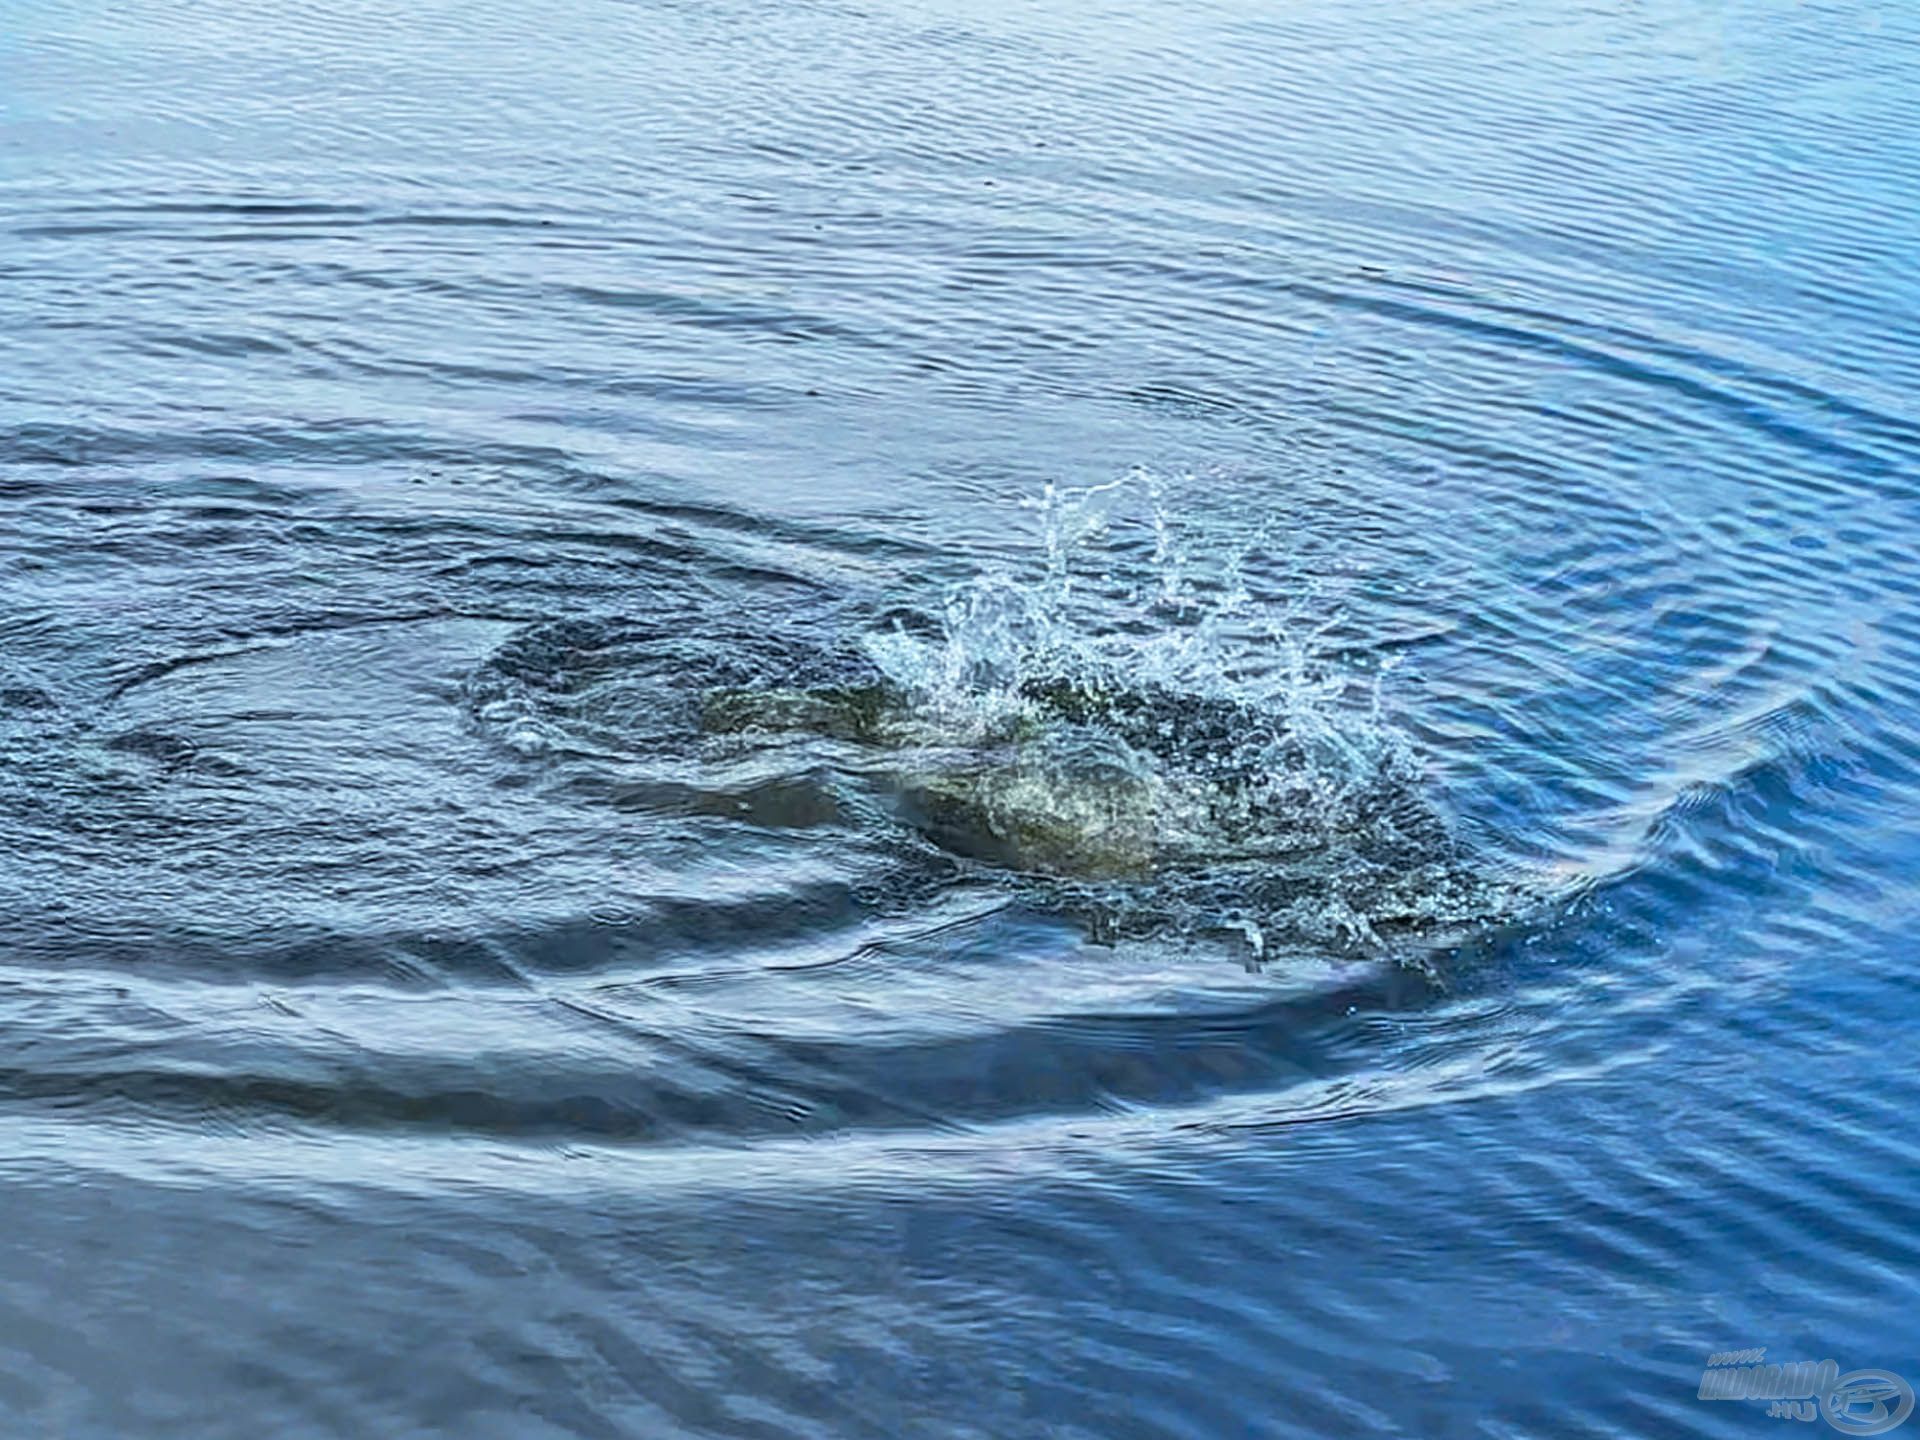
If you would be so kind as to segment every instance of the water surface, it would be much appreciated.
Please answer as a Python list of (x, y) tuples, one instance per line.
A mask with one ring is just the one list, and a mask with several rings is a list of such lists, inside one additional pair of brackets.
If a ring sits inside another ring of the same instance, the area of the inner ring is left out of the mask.
[[(1744, 1347), (1920, 1377), (1912, 964), (1920, 752), (1920, 23), (1895, 3), (914, 3), (11, 3), (0, 25), (0, 599), (0, 1405), (10, 1434), (78, 1436), (1736, 1436), (1766, 1429), (1765, 1406), (1694, 1398), (1708, 1352)], [(956, 752), (1012, 764), (1018, 803), (1100, 823), (1151, 792), (1150, 838), (1098, 872), (953, 839), (907, 803)], [(878, 668), (920, 728), (888, 742), (699, 723), (710, 692), (811, 683), (826, 656)], [(1107, 729), (1026, 764), (981, 739), (1060, 657), (1185, 717), (1116, 758)], [(1234, 836), (1202, 792), (1265, 726), (1258, 827)], [(1264, 718), (1207, 739), (1209, 704)]]

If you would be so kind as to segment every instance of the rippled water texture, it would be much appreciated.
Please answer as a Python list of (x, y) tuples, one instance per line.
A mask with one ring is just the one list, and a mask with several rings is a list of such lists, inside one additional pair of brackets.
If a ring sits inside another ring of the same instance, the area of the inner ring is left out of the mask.
[(898, 3), (8, 0), (0, 37), (0, 1429), (69, 1437), (1725, 1436), (1767, 1433), (1763, 1403), (1695, 1398), (1710, 1351), (1920, 1374), (1915, 934), (1920, 712), (1920, 11), (1894, 0), (1304, 0), (1300, 3)]

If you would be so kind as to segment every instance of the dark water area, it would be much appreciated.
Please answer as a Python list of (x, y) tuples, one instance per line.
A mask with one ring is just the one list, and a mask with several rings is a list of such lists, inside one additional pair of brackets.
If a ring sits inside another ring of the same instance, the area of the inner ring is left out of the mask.
[(1737, 1348), (1920, 1379), (1920, 981), (1920, 10), (1889, 0), (867, 3), (8, 0), (0, 31), (0, 1429), (43, 1437), (1738, 1436), (1769, 1433), (1765, 1402), (1697, 1399), (1709, 1354)]

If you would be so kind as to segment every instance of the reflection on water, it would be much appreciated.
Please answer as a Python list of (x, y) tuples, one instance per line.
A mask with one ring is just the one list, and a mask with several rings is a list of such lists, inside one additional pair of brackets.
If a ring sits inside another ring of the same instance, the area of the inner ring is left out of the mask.
[(78, 6), (21, 0), (0, 44), (0, 1151), (16, 1203), (0, 1255), (0, 1413), (24, 1435), (930, 1436), (1747, 1434), (1765, 1406), (1695, 1397), (1708, 1354), (1750, 1348), (1917, 1378), (1907, 1024), (1920, 761), (1918, 28), (1892, 4), (1521, 6), (1506, 0), (1252, 6), (655, 3)]

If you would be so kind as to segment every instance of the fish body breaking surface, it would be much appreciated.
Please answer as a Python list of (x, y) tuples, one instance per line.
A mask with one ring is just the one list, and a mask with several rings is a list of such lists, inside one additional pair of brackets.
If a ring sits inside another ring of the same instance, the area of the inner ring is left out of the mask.
[(858, 646), (811, 646), (759, 632), (703, 631), (614, 620), (537, 626), (514, 637), (468, 682), (470, 703), (525, 752), (645, 753), (691, 767), (757, 762), (837, 793), (804, 810), (864, 830), (905, 865), (930, 857), (1085, 920), (1098, 937), (1176, 929), (1234, 929), (1272, 941), (1373, 946), (1395, 938), (1445, 938), (1514, 917), (1531, 899), (1522, 886), (1488, 871), (1448, 823), (1412, 754), (1399, 744), (1360, 745), (1316, 715), (1300, 717), (1237, 698), (1203, 695), (1150, 681), (1037, 667), (990, 694), (937, 693), (898, 682)]

